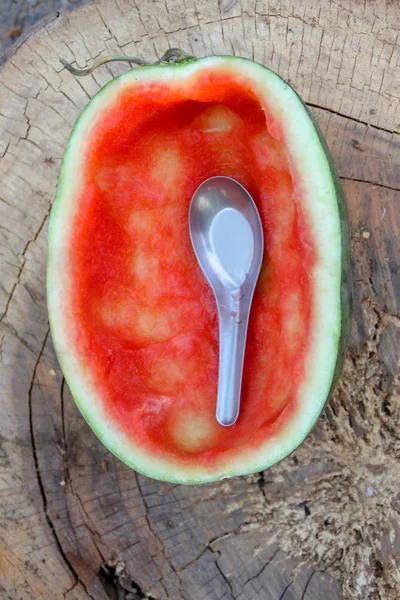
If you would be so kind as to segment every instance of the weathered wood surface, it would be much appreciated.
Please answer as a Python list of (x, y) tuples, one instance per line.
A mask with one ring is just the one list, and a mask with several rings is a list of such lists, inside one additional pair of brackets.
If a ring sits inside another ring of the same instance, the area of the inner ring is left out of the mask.
[[(281, 600), (398, 599), (400, 595), (400, 426), (399, 379), (400, 339), (400, 102), (400, 10), (396, 1), (301, 0), (238, 1), (226, 11), (214, 0), (106, 0), (65, 15), (54, 16), (8, 56), (1, 71), (0, 94), (0, 270), (0, 599), (94, 600), (148, 598), (180, 600)], [(197, 55), (224, 53), (248, 56), (275, 69), (298, 89), (317, 119), (335, 156), (347, 195), (350, 212), (355, 285), (355, 312), (351, 348), (342, 381), (313, 434), (295, 454), (265, 473), (204, 486), (171, 486), (138, 476), (112, 457), (99, 443), (77, 411), (60, 372), (49, 335), (45, 294), (45, 255), (48, 218), (64, 146), (76, 117), (95, 92), (126, 66), (112, 64), (79, 81), (61, 68), (60, 57), (81, 66), (104, 54), (124, 53), (156, 60), (171, 45)]]

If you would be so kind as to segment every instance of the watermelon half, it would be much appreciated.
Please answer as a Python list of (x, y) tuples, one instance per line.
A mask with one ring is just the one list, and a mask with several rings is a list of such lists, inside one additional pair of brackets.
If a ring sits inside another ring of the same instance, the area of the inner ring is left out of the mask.
[[(261, 471), (287, 456), (303, 441), (315, 423), (338, 377), (346, 350), (350, 324), (349, 241), (343, 191), (322, 136), (303, 102), (288, 84), (269, 69), (242, 58), (217, 56), (135, 69), (111, 81), (89, 103), (77, 121), (66, 148), (49, 228), (47, 284), (51, 331), (62, 370), (80, 411), (102, 442), (125, 463), (147, 476), (172, 482), (197, 483)], [(188, 234), (188, 208), (193, 193), (202, 181), (217, 174), (235, 178), (252, 194), (260, 212), (265, 238), (264, 260), (251, 311), (239, 419), (233, 427), (219, 426), (215, 417), (218, 371), (218, 324), (214, 297), (197, 263)]]

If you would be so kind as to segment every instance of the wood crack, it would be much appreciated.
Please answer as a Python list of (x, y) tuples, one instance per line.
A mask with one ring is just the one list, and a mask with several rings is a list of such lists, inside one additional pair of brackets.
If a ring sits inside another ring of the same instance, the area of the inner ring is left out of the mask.
[(315, 570), (313, 570), (305, 585), (302, 595), (300, 599), (301, 600), (305, 600), (305, 596), (308, 588), (315, 573)]
[(20, 278), (21, 274), (26, 262), (25, 258), (22, 262), (17, 275), (17, 278), (12, 288), (6, 303), (4, 311), (0, 318), (0, 323), (2, 322), (7, 315), (9, 307), (13, 297), (16, 288), (20, 281)]
[[(145, 512), (144, 516), (149, 530), (157, 541), (161, 549), (162, 554), (177, 577), (180, 590), (182, 586), (182, 582), (178, 572), (176, 568), (169, 562), (164, 545), (157, 534), (152, 525), (151, 521), (149, 517), (149, 511), (141, 485), (139, 479), (140, 475), (135, 471), (133, 471), (137, 487), (139, 492), (142, 499)], [(163, 574), (157, 562), (154, 561), (154, 563), (160, 576), (160, 583), (163, 587), (166, 593), (165, 585), (161, 582), (163, 582)], [(154, 555), (152, 558), (154, 559)]]
[(23, 260), (19, 269), (16, 280), (11, 290), (9, 297), (8, 297), (4, 311), (0, 318), (0, 324), (4, 320), (6, 316), (16, 288), (20, 282), (20, 278), (27, 259), (26, 260), (25, 255), (31, 243), (35, 242), (40, 234), (47, 219), (50, 213), (51, 208), (50, 206), (33, 238), (28, 241), (25, 246), (22, 253)]
[(155, 539), (159, 542), (160, 542), (159, 538), (157, 534), (154, 530), (151, 522), (149, 516), (149, 510), (147, 504), (145, 500), (145, 496), (143, 493), (139, 479), (139, 474), (135, 471), (133, 471), (138, 489), (141, 497), (142, 497), (144, 507), (145, 511), (145, 519), (149, 529), (153, 535)]
[(278, 554), (280, 550), (278, 547), (274, 552), (270, 558), (261, 568), (256, 574), (247, 580), (246, 584), (258, 578), (263, 572), (273, 561), (277, 554)]
[(183, 571), (188, 567), (198, 562), (208, 549), (212, 552), (214, 552), (210, 545), (212, 543), (208, 543), (198, 555), (183, 565), (176, 569), (176, 573), (178, 574)]
[(233, 588), (228, 578), (223, 571), (218, 562), (220, 557), (221, 557), (221, 552), (219, 551), (215, 551), (211, 548), (210, 547), (211, 552), (215, 555), (215, 554), (219, 554), (215, 561), (215, 564), (218, 571), (221, 575), (228, 586), (230, 591), (231, 596), (233, 600), (236, 600), (236, 597), (233, 591)]
[(0, 322), (0, 331), (4, 334), (8, 334), (12, 337), (18, 340), (28, 351), (34, 355), (36, 355), (36, 349), (29, 345), (25, 340), (20, 337), (17, 331), (14, 326), (10, 323)]
[(97, 4), (95, 3), (92, 4), (93, 7), (96, 11), (101, 21), (106, 29), (110, 35), (110, 38), (108, 39), (114, 39), (118, 46), (118, 43), (110, 28), (105, 21), (101, 13)]
[[(379, 297), (379, 294), (375, 287), (373, 279), (373, 268), (372, 259), (369, 259), (368, 263), (370, 272), (368, 278), (371, 289), (376, 299), (380, 298)], [(377, 317), (376, 330), (381, 323), (382, 319), (380, 312), (374, 307), (372, 307), (374, 312), (375, 313)], [(375, 340), (376, 338), (376, 334), (374, 338)]]
[(225, 13), (229, 12), (230, 10), (234, 8), (238, 1), (239, 0), (230, 0), (226, 5), (221, 7), (222, 12)]
[(63, 593), (63, 597), (66, 598), (67, 596), (67, 594), (69, 594), (79, 585), (80, 581), (78, 580), (76, 580), (72, 586)]
[(357, 123), (362, 124), (368, 127), (394, 135), (400, 135), (400, 131), (393, 130), (375, 125), (364, 120), (344, 114), (340, 112), (325, 106), (320, 105), (309, 101), (305, 103), (309, 107), (320, 109)]
[(292, 580), (287, 584), (278, 600), (284, 600), (284, 597), (287, 591), (291, 586), (293, 583), (294, 579), (292, 577)]
[(400, 188), (387, 185), (372, 181), (366, 180), (364, 180), (360, 178), (356, 178), (346, 177), (340, 176), (340, 179), (344, 181), (349, 181), (353, 182), (364, 183), (372, 186), (390, 190), (393, 191), (400, 191)]
[(262, 494), (265, 501), (267, 500), (266, 495), (265, 489), (264, 487), (265, 483), (265, 479), (264, 472), (262, 471), (258, 473), (259, 476), (257, 480), (257, 484)]
[(30, 437), (35, 469), (38, 485), (42, 499), (43, 507), (46, 520), (50, 530), (53, 536), (60, 555), (75, 579), (75, 583), (80, 581), (89, 597), (95, 600), (88, 590), (85, 584), (80, 578), (66, 554), (64, 550), (51, 517), (48, 510), (48, 503), (40, 468), (38, 457), (33, 424), (33, 411), (32, 407), (33, 397), (33, 389), (35, 382), (37, 372), (50, 331), (49, 326), (45, 336), (35, 364), (33, 370), (28, 396)]
[(249, 526), (252, 526), (254, 529), (258, 524), (261, 529), (264, 524), (264, 520), (259, 520), (255, 519), (253, 520), (245, 521), (238, 527), (234, 529), (226, 531), (210, 539), (208, 543), (194, 559), (192, 559), (175, 571), (179, 573), (185, 569), (189, 566), (195, 563), (203, 556), (205, 552), (209, 549), (214, 553), (213, 544), (218, 542), (231, 536), (241, 535), (240, 534), (246, 531)]
[(152, 594), (146, 593), (138, 583), (131, 578), (130, 574), (126, 571), (124, 563), (114, 560), (110, 560), (102, 564), (100, 571), (100, 579), (105, 589), (112, 593), (111, 597), (117, 600), (123, 600), (126, 598), (132, 598), (132, 600), (157, 600)]
[[(7, 143), (7, 144), (4, 151), (3, 152), (1, 156), (1, 158), (4, 158), (9, 148), (11, 141), (10, 143), (10, 139)], [(5, 202), (4, 199), (3, 201)]]
[(66, 440), (65, 426), (64, 409), (64, 401), (65, 379), (63, 376), (60, 388), (60, 403), (61, 423), (62, 447), (60, 449), (63, 459), (63, 475), (66, 485), (64, 488), (66, 513), (68, 522), (70, 526), (74, 539), (76, 547), (79, 553), (79, 545), (75, 530), (72, 522), (68, 500), (66, 493), (68, 487), (73, 495), (73, 491), (71, 488), (71, 480), (69, 470), (68, 450)]
[[(69, 470), (68, 447), (66, 439), (64, 402), (64, 394), (66, 382), (64, 376), (60, 388), (60, 406), (61, 416), (62, 438), (63, 450), (62, 448), (63, 457), (64, 479), (71, 493), (76, 499), (80, 507), (85, 525), (90, 532), (92, 541), (103, 563), (105, 561), (105, 557), (96, 542), (96, 537), (99, 537), (98, 533), (92, 526), (92, 522), (88, 514), (78, 493), (74, 489)], [(79, 545), (71, 519), (68, 502), (66, 502), (67, 517), (74, 537), (77, 548), (79, 551)]]
[(100, 557), (103, 562), (105, 561), (105, 557), (98, 545), (96, 541), (96, 537), (100, 537), (96, 530), (92, 526), (92, 522), (86, 510), (79, 494), (74, 490), (71, 479), (69, 479), (70, 486), (72, 494), (76, 497), (83, 514), (85, 524), (91, 535), (92, 541)]

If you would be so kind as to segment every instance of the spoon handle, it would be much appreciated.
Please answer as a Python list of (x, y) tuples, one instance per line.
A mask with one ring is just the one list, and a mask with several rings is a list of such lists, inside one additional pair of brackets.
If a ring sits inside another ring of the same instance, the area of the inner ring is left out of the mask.
[(218, 393), (216, 413), (217, 421), (224, 426), (229, 426), (234, 424), (238, 417), (240, 405), (241, 385), (248, 324), (250, 307), (250, 302), (248, 298), (240, 298), (240, 292), (236, 294), (229, 294), (229, 298), (224, 298), (224, 302), (218, 302), (220, 347), (219, 352), (219, 370)]

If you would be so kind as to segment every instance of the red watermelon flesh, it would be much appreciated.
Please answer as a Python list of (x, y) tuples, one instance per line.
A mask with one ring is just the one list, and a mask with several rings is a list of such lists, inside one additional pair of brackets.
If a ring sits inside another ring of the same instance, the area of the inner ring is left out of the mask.
[[(280, 124), (267, 113), (254, 93), (236, 77), (220, 69), (216, 72), (198, 74), (185, 86), (153, 81), (138, 89), (124, 88), (91, 129), (84, 161), (84, 183), (80, 191), (79, 210), (69, 248), (69, 260), (73, 266), (71, 284), (71, 316), (80, 362), (96, 382), (97, 396), (110, 423), (154, 457), (165, 456), (184, 464), (213, 470), (219, 461), (256, 448), (283, 428), (295, 408), (298, 389), (304, 377), (314, 294), (312, 274), (317, 252), (299, 197), (295, 169), (290, 165)], [(256, 202), (262, 220), (265, 241), (264, 260), (251, 311), (243, 379), (241, 411), (236, 425), (222, 428), (215, 419), (218, 371), (218, 323), (214, 296), (197, 263), (189, 240), (188, 211), (192, 194), (202, 181), (214, 175), (231, 176), (246, 187)]]

